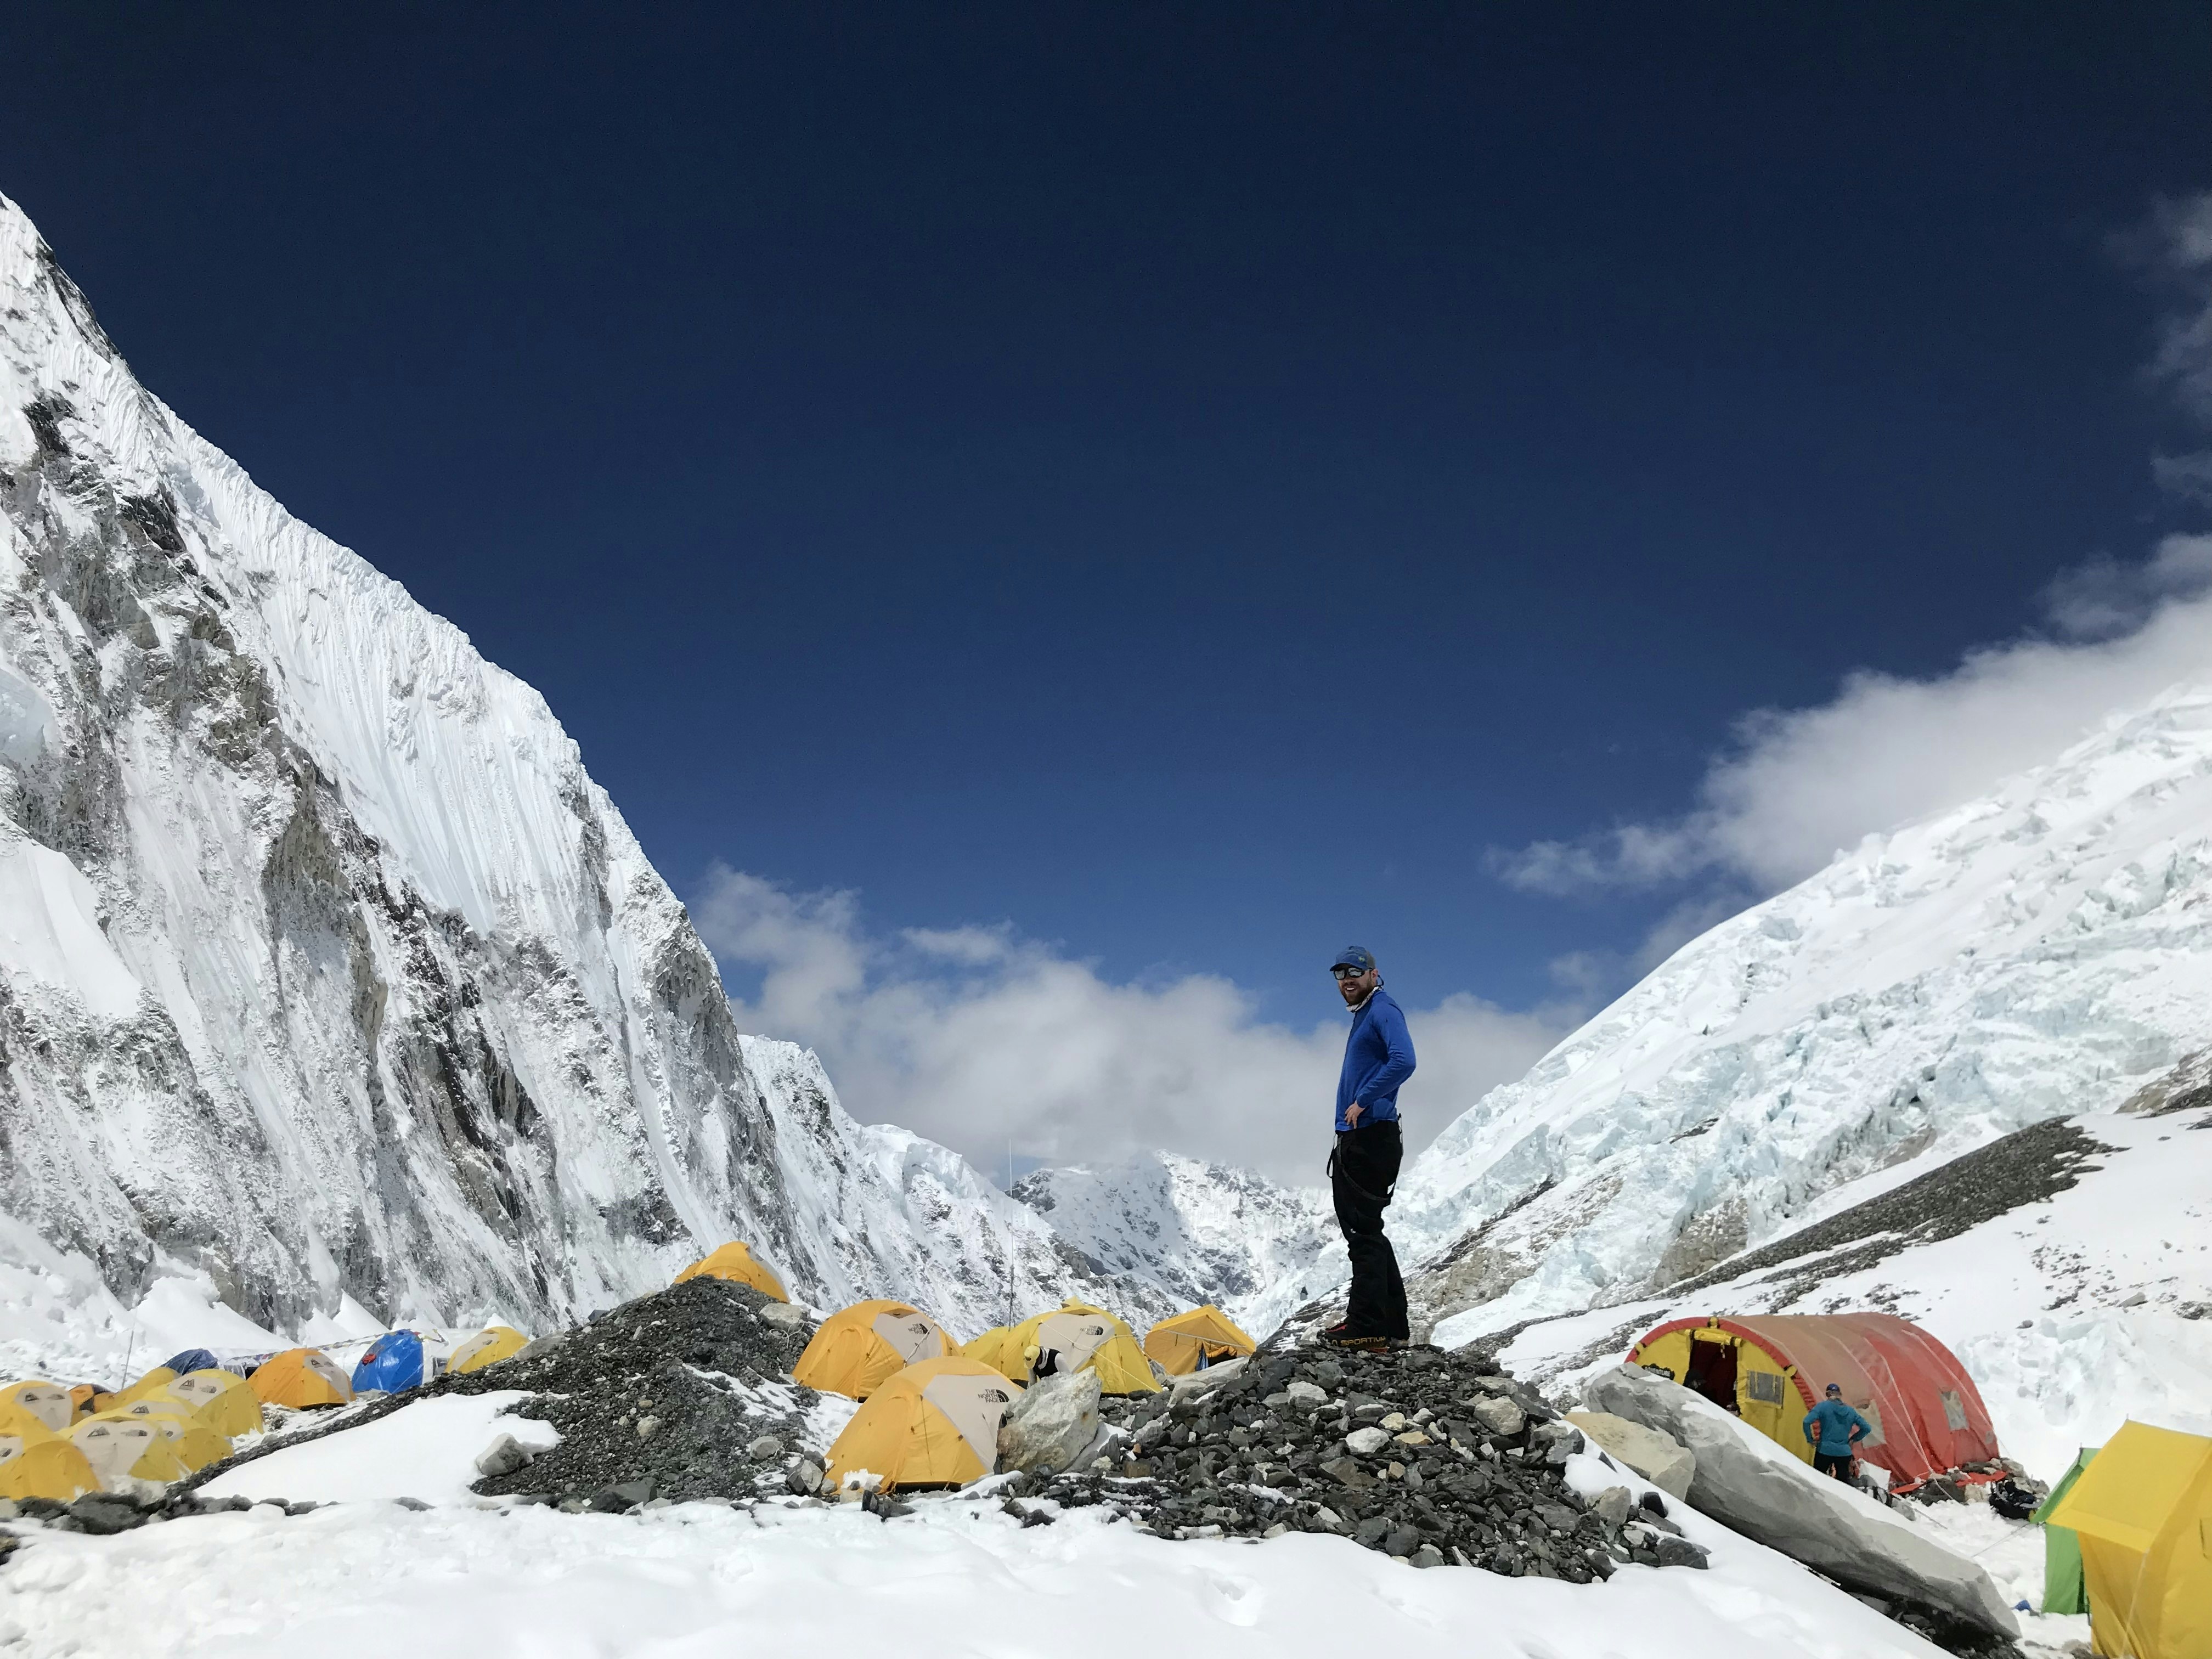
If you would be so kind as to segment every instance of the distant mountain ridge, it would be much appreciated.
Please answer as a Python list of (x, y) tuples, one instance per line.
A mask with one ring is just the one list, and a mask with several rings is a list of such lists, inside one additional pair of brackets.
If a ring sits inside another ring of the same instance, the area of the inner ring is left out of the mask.
[(1283, 1188), (1250, 1171), (1155, 1151), (1116, 1164), (1039, 1170), (1015, 1182), (1012, 1194), (1047, 1219), (1058, 1236), (1101, 1272), (1150, 1279), (1184, 1304), (1216, 1302), (1257, 1339), (1263, 1339), (1300, 1304), (1338, 1282), (1345, 1271), (1343, 1245), (1325, 1195), (1316, 1190)]

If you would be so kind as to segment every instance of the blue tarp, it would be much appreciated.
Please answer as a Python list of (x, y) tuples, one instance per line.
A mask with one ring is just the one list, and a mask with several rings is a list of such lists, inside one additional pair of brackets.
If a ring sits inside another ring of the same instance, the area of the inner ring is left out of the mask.
[(356, 1393), (374, 1389), (392, 1394), (418, 1386), (428, 1379), (426, 1354), (421, 1339), (411, 1331), (399, 1330), (380, 1336), (370, 1346), (354, 1370), (351, 1384)]
[(201, 1347), (180, 1352), (164, 1362), (165, 1365), (180, 1376), (196, 1370), (220, 1369), (218, 1359), (211, 1352)]

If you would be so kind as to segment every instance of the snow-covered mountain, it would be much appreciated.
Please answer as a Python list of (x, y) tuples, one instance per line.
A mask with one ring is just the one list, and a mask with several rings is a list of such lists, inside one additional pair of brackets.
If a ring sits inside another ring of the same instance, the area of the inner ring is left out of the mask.
[(1419, 1290), (1441, 1340), (1463, 1339), (1527, 1319), (1640, 1297), (1793, 1228), (1830, 1192), (1888, 1164), (1954, 1154), (2060, 1114), (2112, 1111), (2212, 1040), (2212, 685), (2177, 688), (1980, 800), (1865, 842), (1821, 872), (1695, 939), (1512, 1085), (1496, 1090), (1452, 1125), (1407, 1170), (1393, 1224), (1432, 1265)]
[(1249, 1171), (1155, 1152), (1117, 1166), (1044, 1169), (1024, 1176), (1012, 1190), (1099, 1271), (1156, 1282), (1182, 1305), (1212, 1300), (1256, 1337), (1263, 1338), (1301, 1304), (1340, 1281), (1346, 1272), (1345, 1250), (1326, 1196), (1316, 1189), (1282, 1188)]
[(99, 1296), (53, 1264), (88, 1261), (104, 1295), (136, 1305), (167, 1274), (203, 1275), (224, 1305), (270, 1330), (303, 1329), (353, 1304), (374, 1319), (566, 1318), (665, 1281), (671, 1269), (731, 1236), (747, 1238), (812, 1300), (910, 1294), (969, 1328), (999, 1316), (1011, 1279), (1018, 1303), (1103, 1294), (1139, 1316), (1165, 1306), (1156, 1290), (1103, 1284), (1034, 1216), (940, 1147), (851, 1122), (809, 1054), (740, 1037), (708, 952), (541, 698), (356, 556), (297, 520), (139, 385), (23, 214), (0, 198), (0, 1211), (15, 1220), (0, 1279), (84, 1309)]

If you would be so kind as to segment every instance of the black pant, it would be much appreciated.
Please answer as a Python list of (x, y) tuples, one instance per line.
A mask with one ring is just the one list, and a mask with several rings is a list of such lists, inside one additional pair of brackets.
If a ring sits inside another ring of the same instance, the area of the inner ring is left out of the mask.
[(1815, 1452), (1814, 1467), (1819, 1473), (1847, 1482), (1851, 1480), (1851, 1468), (1855, 1453), (1831, 1454)]
[(1383, 1212), (1390, 1201), (1402, 1158), (1402, 1143), (1399, 1123), (1394, 1120), (1365, 1124), (1339, 1134), (1329, 1166), (1335, 1212), (1346, 1243), (1352, 1271), (1346, 1327), (1348, 1334), (1405, 1340), (1409, 1336), (1406, 1296), (1395, 1253), (1383, 1231)]

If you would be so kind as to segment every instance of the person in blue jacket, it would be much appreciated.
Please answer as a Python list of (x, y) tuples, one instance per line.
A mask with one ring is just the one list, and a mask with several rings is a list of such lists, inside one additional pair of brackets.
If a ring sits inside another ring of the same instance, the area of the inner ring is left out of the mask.
[(1401, 1010), (1382, 987), (1375, 957), (1364, 947), (1352, 946), (1339, 953), (1332, 967), (1341, 996), (1353, 1015), (1335, 1100), (1335, 1143), (1328, 1165), (1335, 1212), (1346, 1243), (1352, 1270), (1346, 1317), (1322, 1334), (1325, 1340), (1344, 1346), (1379, 1349), (1407, 1340), (1409, 1331), (1406, 1296), (1397, 1261), (1383, 1228), (1383, 1212), (1391, 1200), (1403, 1155), (1396, 1092), (1415, 1069), (1415, 1056)]
[(1827, 1383), (1823, 1401), (1807, 1414), (1802, 1422), (1802, 1433), (1814, 1449), (1814, 1466), (1819, 1472), (1848, 1482), (1857, 1443), (1871, 1432), (1871, 1426), (1860, 1413), (1844, 1401), (1838, 1383)]

